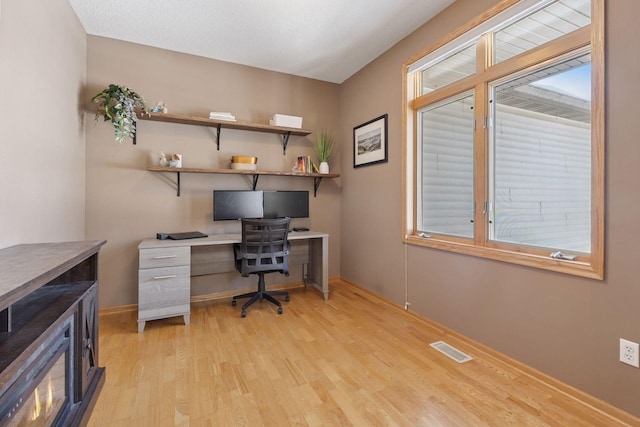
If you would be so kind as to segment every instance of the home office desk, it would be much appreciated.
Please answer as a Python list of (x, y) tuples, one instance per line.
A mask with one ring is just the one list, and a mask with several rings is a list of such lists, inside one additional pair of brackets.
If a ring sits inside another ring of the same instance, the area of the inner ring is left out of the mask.
[[(190, 282), (192, 276), (196, 276), (236, 271), (232, 245), (241, 242), (241, 234), (226, 234), (186, 240), (160, 240), (151, 238), (143, 240), (139, 245), (138, 306), (138, 332), (143, 332), (146, 321), (177, 316), (183, 316), (185, 324), (189, 324), (190, 314)], [(329, 295), (328, 280), (328, 234), (312, 231), (288, 233), (291, 250), (289, 265), (302, 264), (308, 266), (303, 277), (305, 285), (309, 284), (321, 291), (326, 301)]]

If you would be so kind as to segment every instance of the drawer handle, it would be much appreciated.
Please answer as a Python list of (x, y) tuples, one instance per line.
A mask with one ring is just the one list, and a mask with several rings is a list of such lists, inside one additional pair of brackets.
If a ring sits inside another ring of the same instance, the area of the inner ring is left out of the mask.
[(167, 255), (163, 256), (156, 256), (152, 259), (163, 259), (176, 258), (176, 255)]
[(169, 279), (177, 277), (176, 275), (167, 275), (163, 276), (159, 276), (153, 277), (153, 280), (158, 280)]

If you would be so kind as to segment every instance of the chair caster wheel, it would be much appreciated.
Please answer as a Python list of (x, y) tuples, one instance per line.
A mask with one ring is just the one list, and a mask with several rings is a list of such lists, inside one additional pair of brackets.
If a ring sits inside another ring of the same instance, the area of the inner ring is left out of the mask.
[(278, 311), (277, 309), (278, 314), (282, 314), (283, 312), (283, 311), (282, 307), (278, 307)]
[(241, 317), (244, 318), (246, 317), (246, 311), (243, 310), (241, 313)]
[(231, 304), (232, 306), (236, 306), (237, 305), (237, 301), (236, 300), (232, 300)]
[(285, 301), (288, 302), (290, 301), (290, 296), (288, 295), (285, 296)]

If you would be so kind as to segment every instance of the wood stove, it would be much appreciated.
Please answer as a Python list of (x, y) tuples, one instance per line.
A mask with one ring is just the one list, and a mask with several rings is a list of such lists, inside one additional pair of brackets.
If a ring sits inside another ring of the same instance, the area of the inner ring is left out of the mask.
[[(22, 245), (0, 250), (0, 269), (4, 274), (0, 279), (0, 389), (0, 426), (73, 426), (85, 424), (104, 380), (104, 368), (98, 368), (97, 277), (97, 253), (103, 242), (73, 242), (66, 243), (35, 245)], [(28, 265), (30, 272), (19, 271), (15, 265)]]

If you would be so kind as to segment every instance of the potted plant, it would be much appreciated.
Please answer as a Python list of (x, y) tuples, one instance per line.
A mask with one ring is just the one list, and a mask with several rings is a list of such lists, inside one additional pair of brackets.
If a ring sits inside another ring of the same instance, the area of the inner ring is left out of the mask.
[(98, 109), (95, 117), (97, 121), (100, 116), (104, 116), (104, 121), (111, 121), (115, 129), (115, 139), (121, 143), (128, 137), (134, 138), (133, 144), (135, 142), (136, 122), (138, 118), (136, 114), (136, 109), (141, 109), (143, 114), (149, 114), (149, 110), (143, 96), (137, 93), (126, 86), (110, 84), (108, 88), (97, 94), (92, 98), (92, 102), (97, 104)]
[(327, 130), (322, 130), (317, 137), (314, 146), (314, 151), (317, 156), (320, 163), (319, 168), (319, 172), (325, 174), (329, 173), (328, 159), (330, 158), (333, 147), (334, 141), (333, 136)]

